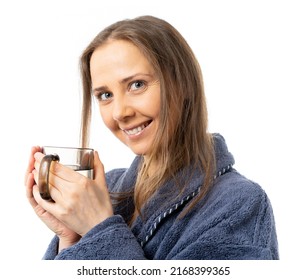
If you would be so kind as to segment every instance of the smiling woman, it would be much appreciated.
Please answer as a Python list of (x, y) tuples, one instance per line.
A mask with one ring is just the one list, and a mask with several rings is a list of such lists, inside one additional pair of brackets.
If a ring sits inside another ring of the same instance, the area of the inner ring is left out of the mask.
[(102, 119), (111, 132), (137, 155), (128, 169), (114, 169), (105, 174), (103, 165), (97, 153), (94, 158), (94, 180), (83, 177), (57, 163), (49, 179), (53, 183), (50, 193), (54, 202), (46, 201), (40, 197), (35, 183), (42, 158), (39, 147), (33, 147), (28, 167), (26, 182), (27, 196), (36, 213), (56, 235), (51, 242), (44, 257), (48, 259), (278, 259), (278, 246), (272, 206), (265, 192), (260, 186), (241, 175), (233, 168), (234, 159), (221, 135), (209, 133), (207, 111), (201, 69), (190, 47), (178, 31), (166, 21), (150, 16), (145, 16), (116, 22), (99, 33), (81, 55), (81, 70), (83, 87), (82, 134), (82, 147), (88, 146), (92, 99), (96, 97)]

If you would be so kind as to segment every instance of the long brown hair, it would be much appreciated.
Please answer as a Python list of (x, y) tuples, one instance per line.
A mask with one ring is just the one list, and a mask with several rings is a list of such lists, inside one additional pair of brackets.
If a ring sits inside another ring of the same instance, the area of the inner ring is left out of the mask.
[[(83, 87), (83, 102), (81, 132), (81, 143), (83, 147), (88, 145), (91, 115), (92, 93), (92, 88), (90, 70), (90, 59), (96, 48), (102, 45), (110, 39), (115, 40), (126, 40), (138, 47), (152, 65), (159, 79), (161, 96), (160, 123), (150, 155), (146, 158), (146, 162), (141, 164), (134, 191), (135, 213), (140, 213), (141, 208), (166, 180), (173, 179), (178, 171), (186, 166), (201, 167), (206, 173), (205, 181), (198, 198), (192, 203), (191, 207), (208, 191), (215, 166), (215, 161), (212, 137), (207, 131), (208, 125), (207, 110), (201, 69), (193, 52), (185, 40), (175, 28), (165, 21), (151, 16), (144, 16), (133, 19), (120, 21), (111, 25), (98, 34), (85, 50), (81, 57), (80, 63)], [(152, 176), (147, 176), (151, 162), (158, 163), (158, 171)], [(185, 186), (177, 186), (183, 189)]]

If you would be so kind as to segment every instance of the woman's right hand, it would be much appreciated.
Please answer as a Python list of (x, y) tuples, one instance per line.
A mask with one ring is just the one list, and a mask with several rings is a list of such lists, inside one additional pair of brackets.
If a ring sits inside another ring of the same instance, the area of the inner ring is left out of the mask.
[(37, 152), (41, 152), (41, 148), (38, 146), (34, 146), (36, 147), (32, 147), (28, 165), (25, 176), (26, 195), (29, 202), (38, 217), (58, 236), (60, 240), (59, 247), (59, 253), (63, 249), (69, 247), (77, 242), (82, 237), (71, 230), (56, 218), (39, 205), (35, 199), (33, 195), (33, 188), (38, 188), (37, 184), (38, 176), (37, 172), (34, 167), (35, 161), (34, 154)]

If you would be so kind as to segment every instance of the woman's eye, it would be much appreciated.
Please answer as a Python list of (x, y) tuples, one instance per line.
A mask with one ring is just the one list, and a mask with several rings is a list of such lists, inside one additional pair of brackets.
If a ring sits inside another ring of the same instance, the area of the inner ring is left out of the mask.
[(145, 85), (146, 84), (142, 81), (136, 81), (132, 83), (130, 87), (131, 90), (137, 90), (142, 89)]
[(103, 93), (101, 93), (97, 96), (98, 100), (106, 101), (113, 97), (112, 93), (106, 92)]

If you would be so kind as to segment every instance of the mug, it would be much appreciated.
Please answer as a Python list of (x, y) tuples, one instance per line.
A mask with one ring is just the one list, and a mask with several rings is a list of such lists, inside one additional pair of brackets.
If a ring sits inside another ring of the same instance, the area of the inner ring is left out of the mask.
[(94, 159), (94, 150), (89, 148), (78, 148), (66, 147), (46, 146), (42, 146), (42, 153), (46, 155), (42, 159), (39, 170), (38, 182), (38, 186), (41, 197), (46, 200), (52, 200), (49, 190), (49, 174), (51, 163), (54, 161), (58, 161), (62, 164), (91, 179), (94, 177), (93, 171)]

